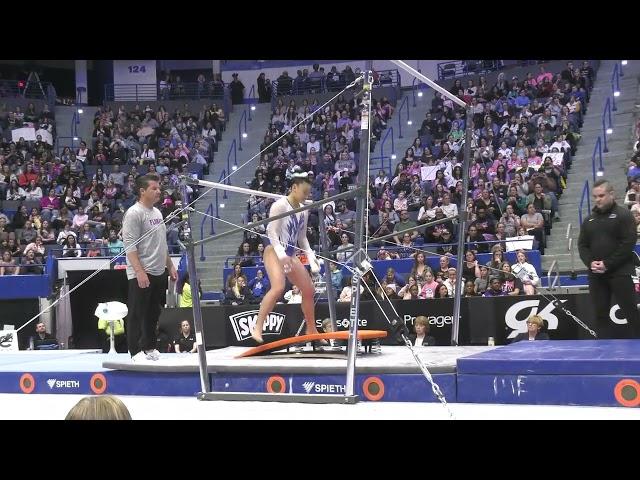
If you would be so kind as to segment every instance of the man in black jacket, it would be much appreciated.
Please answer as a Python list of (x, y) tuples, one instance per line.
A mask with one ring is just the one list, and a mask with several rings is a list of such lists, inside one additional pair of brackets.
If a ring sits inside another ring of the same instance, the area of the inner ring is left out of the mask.
[(634, 249), (637, 237), (634, 219), (628, 208), (616, 204), (612, 185), (603, 178), (594, 183), (592, 193), (595, 204), (592, 213), (583, 222), (578, 240), (580, 257), (589, 270), (589, 280), (590, 294), (595, 308), (598, 325), (609, 325), (609, 312), (612, 305), (611, 297), (613, 293), (632, 330), (634, 336), (638, 336), (640, 324), (636, 302), (636, 296), (631, 276), (635, 274), (634, 267)]

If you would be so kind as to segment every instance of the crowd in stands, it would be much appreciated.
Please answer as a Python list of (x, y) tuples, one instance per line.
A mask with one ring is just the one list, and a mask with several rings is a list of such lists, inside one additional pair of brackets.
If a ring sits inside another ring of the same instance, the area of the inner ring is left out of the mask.
[[(215, 104), (205, 105), (197, 113), (186, 103), (181, 108), (169, 113), (162, 105), (155, 111), (149, 106), (135, 105), (129, 112), (122, 106), (115, 111), (109, 106), (99, 108), (95, 114), (93, 137), (90, 142), (82, 141), (77, 149), (66, 147), (57, 154), (49, 143), (40, 140), (12, 142), (11, 131), (29, 122), (38, 122), (40, 128), (47, 128), (56, 139), (53, 115), (46, 108), (38, 113), (30, 106), (25, 113), (17, 109), (0, 118), (3, 134), (0, 149), (0, 251), (2, 255), (0, 275), (40, 273), (44, 258), (50, 249), (61, 257), (93, 257), (118, 255), (124, 248), (119, 234), (125, 210), (136, 201), (135, 180), (137, 176), (153, 171), (160, 176), (163, 190), (160, 208), (165, 218), (173, 211), (181, 200), (177, 187), (182, 173), (207, 173), (225, 127), (225, 112)], [(168, 227), (168, 242), (176, 254), (179, 230)]]
[(634, 140), (633, 155), (629, 163), (627, 173), (627, 188), (624, 199), (624, 204), (628, 206), (633, 214), (636, 222), (637, 228), (638, 239), (640, 239), (640, 119), (636, 123), (634, 130)]
[[(413, 258), (421, 274), (402, 279), (393, 272), (380, 280), (388, 296), (395, 298), (429, 298), (452, 295), (456, 270), (446, 266), (436, 273), (426, 266), (421, 248), (440, 256), (441, 265), (457, 254), (457, 238), (463, 234), (466, 241), (464, 281), (466, 295), (533, 294), (539, 281), (537, 271), (519, 254), (517, 264), (510, 265), (501, 258), (486, 269), (474, 259), (479, 253), (501, 254), (506, 250), (505, 239), (516, 236), (533, 236), (533, 248), (544, 254), (546, 239), (558, 214), (558, 201), (566, 185), (567, 174), (576, 151), (595, 73), (586, 60), (580, 65), (570, 62), (559, 72), (548, 72), (543, 64), (521, 78), (501, 72), (494, 84), (488, 84), (484, 76), (455, 81), (449, 91), (473, 106), (473, 118), (466, 118), (466, 112), (437, 92), (415, 138), (392, 172), (381, 170), (370, 178), (369, 219), (370, 247), (377, 246), (376, 259)], [(265, 149), (250, 186), (254, 190), (286, 194), (292, 169), (298, 164), (309, 173), (313, 183), (313, 200), (320, 200), (346, 190), (355, 183), (359, 164), (360, 100), (340, 98), (321, 109), (317, 101), (284, 104), (280, 98), (276, 105), (261, 150)], [(337, 262), (343, 262), (353, 244), (354, 206), (350, 201), (328, 202), (324, 206), (324, 225), (318, 225), (318, 215), (312, 211), (309, 218), (308, 240), (312, 246), (319, 244), (319, 227), (326, 229), (332, 248), (347, 247)], [(263, 284), (254, 292), (245, 277), (241, 287), (233, 291), (235, 279), (242, 277), (241, 268), (261, 264), (261, 253), (264, 249), (264, 225), (246, 233), (237, 255), (237, 271), (227, 279), (226, 291), (228, 300), (258, 302)], [(470, 217), (467, 231), (460, 232), (455, 217), (461, 207), (463, 180), (462, 162), (467, 122), (471, 123), (472, 137), (468, 209)], [(393, 105), (385, 98), (373, 102), (372, 135), (378, 138), (393, 114)], [(248, 220), (255, 221), (267, 216), (271, 200), (254, 195), (249, 199)], [(376, 243), (374, 239), (401, 231), (405, 233)], [(452, 221), (425, 226), (429, 221), (448, 218)], [(336, 280), (335, 285), (341, 292), (345, 285)], [(512, 269), (518, 269), (518, 276), (510, 274)]]

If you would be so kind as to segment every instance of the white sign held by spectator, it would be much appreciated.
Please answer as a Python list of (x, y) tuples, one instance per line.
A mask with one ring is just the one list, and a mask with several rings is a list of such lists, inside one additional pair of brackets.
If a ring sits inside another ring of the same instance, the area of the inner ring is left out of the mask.
[(12, 142), (18, 142), (22, 137), (26, 141), (36, 141), (36, 133), (34, 128), (19, 128), (11, 130), (12, 136)]
[(422, 181), (432, 181), (436, 178), (436, 174), (439, 169), (440, 171), (440, 166), (423, 166), (425, 167), (421, 167), (421, 177)]
[(41, 134), (42, 141), (43, 141), (50, 145), (53, 145), (53, 138), (51, 134), (48, 130), (42, 129), (40, 129), (36, 131), (36, 137)]
[(534, 236), (527, 235), (527, 236), (510, 237), (505, 239), (507, 252), (517, 251), (521, 249), (526, 250), (531, 250), (533, 246)]

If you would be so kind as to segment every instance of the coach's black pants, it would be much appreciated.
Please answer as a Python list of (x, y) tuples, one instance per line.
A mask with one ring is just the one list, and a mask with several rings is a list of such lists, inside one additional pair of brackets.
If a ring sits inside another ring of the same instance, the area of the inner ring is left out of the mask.
[(156, 348), (156, 327), (158, 323), (161, 311), (166, 302), (166, 291), (168, 287), (168, 276), (166, 272), (159, 276), (148, 275), (150, 283), (149, 287), (143, 289), (138, 286), (138, 282), (136, 278), (129, 280), (128, 295), (128, 313), (125, 326), (129, 351), (132, 357), (142, 350), (151, 350)]
[[(627, 318), (629, 330), (634, 338), (640, 336), (640, 318), (638, 314), (637, 303), (637, 299), (633, 281), (630, 275), (623, 275), (611, 276), (604, 274), (597, 274), (589, 273), (589, 290), (595, 310), (598, 335), (606, 338), (608, 336), (612, 326), (612, 321), (610, 318), (610, 313), (611, 307), (617, 303), (621, 310), (622, 315), (617, 316)], [(611, 300), (613, 295), (614, 301)]]

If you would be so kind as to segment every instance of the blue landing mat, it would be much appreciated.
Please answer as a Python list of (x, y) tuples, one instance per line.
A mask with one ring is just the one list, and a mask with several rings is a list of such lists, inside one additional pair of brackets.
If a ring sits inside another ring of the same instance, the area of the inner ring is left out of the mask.
[(524, 341), (462, 358), (457, 359), (457, 374), (550, 375), (640, 375), (640, 340), (592, 340), (538, 341), (534, 342)]
[(591, 340), (573, 341), (525, 341), (457, 359), (457, 398), (458, 402), (557, 405), (614, 406), (640, 407), (640, 340)]

